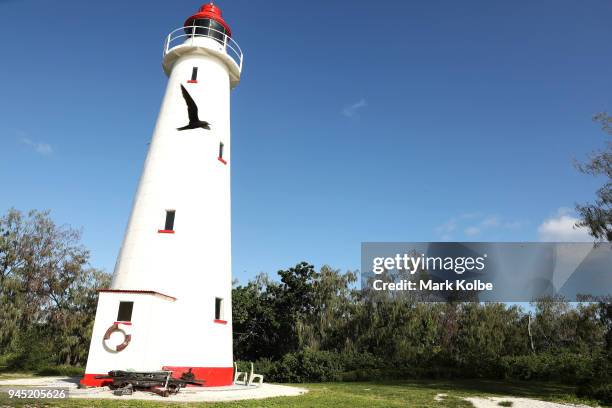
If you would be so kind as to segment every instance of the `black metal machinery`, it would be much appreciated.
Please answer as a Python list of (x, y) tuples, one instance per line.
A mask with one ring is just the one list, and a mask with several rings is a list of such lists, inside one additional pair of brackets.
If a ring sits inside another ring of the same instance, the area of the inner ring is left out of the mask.
[(164, 397), (177, 393), (188, 384), (192, 385), (203, 386), (205, 381), (196, 380), (194, 375), (189, 368), (189, 371), (182, 374), (179, 379), (172, 377), (172, 371), (137, 372), (116, 370), (110, 371), (107, 376), (97, 376), (96, 379), (111, 379), (112, 383), (108, 386), (113, 390), (115, 395), (131, 395), (136, 389), (148, 390)]

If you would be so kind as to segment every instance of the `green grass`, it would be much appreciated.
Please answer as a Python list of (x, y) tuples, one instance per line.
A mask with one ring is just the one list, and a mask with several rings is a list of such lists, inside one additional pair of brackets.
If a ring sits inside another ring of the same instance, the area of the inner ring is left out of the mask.
[(7, 380), (23, 378), (29, 378), (34, 376), (34, 373), (30, 372), (0, 372), (0, 380)]
[(55, 365), (53, 366), (44, 366), (36, 370), (23, 371), (17, 372), (8, 370), (6, 367), (0, 367), (0, 379), (22, 378), (36, 376), (63, 376), (76, 377), (84, 375), (84, 369), (85, 368), (65, 365)]
[[(559, 402), (582, 403), (596, 407), (595, 401), (581, 400), (575, 397), (571, 387), (547, 383), (515, 383), (511, 382), (463, 380), (449, 381), (435, 381), (362, 382), (344, 383), (299, 384), (297, 386), (308, 388), (308, 393), (298, 397), (283, 397), (260, 400), (242, 401), (222, 403), (175, 403), (161, 402), (123, 400), (119, 397), (107, 400), (61, 400), (57, 401), (9, 400), (5, 393), (0, 398), (0, 406), (35, 407), (140, 407), (144, 408), (155, 407), (197, 407), (241, 408), (278, 407), (300, 408), (313, 407), (352, 408), (356, 407), (379, 408), (409, 407), (414, 408), (468, 408), (473, 406), (462, 398), (472, 396), (505, 396), (526, 397)], [(435, 401), (434, 396), (443, 393), (449, 395), (441, 401)]]

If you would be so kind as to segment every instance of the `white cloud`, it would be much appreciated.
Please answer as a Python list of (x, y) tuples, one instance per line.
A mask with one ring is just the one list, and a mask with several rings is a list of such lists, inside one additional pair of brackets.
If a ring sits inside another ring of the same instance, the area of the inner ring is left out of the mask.
[(364, 108), (368, 106), (367, 101), (363, 98), (360, 99), (360, 100), (350, 105), (345, 107), (342, 111), (342, 114), (347, 117), (353, 117), (357, 115), (358, 111), (359, 110)]
[(46, 143), (42, 142), (35, 142), (26, 137), (21, 137), (20, 142), (32, 148), (33, 150), (42, 155), (47, 156), (52, 154), (54, 150), (53, 150), (52, 146)]
[(466, 228), (465, 231), (464, 231), (467, 236), (476, 236), (476, 235), (480, 234), (481, 230), (480, 228), (473, 226)]
[(560, 208), (555, 216), (545, 219), (538, 228), (539, 241), (548, 242), (593, 242), (594, 238), (588, 234), (588, 230), (583, 227), (578, 228), (575, 225), (578, 220), (576, 217), (571, 214), (571, 210), (564, 208)]
[(439, 226), (435, 229), (437, 233), (442, 234), (445, 236), (450, 237), (450, 234), (456, 230), (457, 224), (457, 222), (454, 218)]
[(499, 226), (500, 224), (498, 217), (494, 216), (487, 216), (481, 221), (480, 225), (483, 227), (487, 228), (491, 228)]
[(463, 231), (463, 237), (473, 237), (495, 230), (501, 231), (506, 230), (513, 230), (520, 229), (525, 223), (517, 220), (507, 220), (495, 215), (489, 215), (478, 213), (465, 213), (452, 218), (445, 223), (435, 228), (435, 231), (442, 239), (447, 241), (452, 239), (455, 232), (459, 231)]

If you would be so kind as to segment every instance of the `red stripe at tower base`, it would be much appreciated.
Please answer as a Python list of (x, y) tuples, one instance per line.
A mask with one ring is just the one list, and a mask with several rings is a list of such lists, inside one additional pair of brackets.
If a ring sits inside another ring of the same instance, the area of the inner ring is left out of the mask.
[(80, 380), (79, 384), (86, 387), (100, 387), (112, 384), (112, 379), (97, 379), (96, 377), (100, 376), (104, 376), (107, 374), (84, 374), (83, 378)]
[[(187, 372), (191, 368), (196, 380), (200, 380), (204, 381), (204, 386), (206, 387), (225, 386), (233, 384), (233, 367), (191, 367), (163, 366), (162, 370), (174, 371), (172, 375), (175, 378), (179, 378), (182, 374)], [(112, 383), (112, 379), (98, 379), (97, 376), (106, 376), (106, 374), (85, 374), (83, 378), (79, 381), (81, 385), (87, 387), (100, 387), (108, 385)]]
[(222, 386), (233, 385), (233, 367), (194, 367), (172, 366), (163, 366), (163, 370), (173, 371), (172, 378), (180, 378), (182, 374), (188, 372), (190, 368), (196, 379), (204, 381), (204, 386), (207, 387)]

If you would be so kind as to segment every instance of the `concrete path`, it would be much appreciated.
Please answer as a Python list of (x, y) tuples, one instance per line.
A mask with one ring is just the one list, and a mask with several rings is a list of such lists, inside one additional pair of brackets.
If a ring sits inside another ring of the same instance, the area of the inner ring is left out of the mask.
[(265, 383), (261, 386), (253, 386), (235, 385), (224, 387), (190, 387), (183, 389), (177, 394), (165, 398), (153, 393), (145, 391), (136, 391), (130, 396), (115, 396), (108, 387), (78, 389), (79, 378), (61, 377), (30, 377), (5, 380), (0, 380), (0, 390), (22, 387), (34, 388), (65, 388), (69, 390), (70, 398), (88, 399), (149, 400), (179, 402), (210, 402), (231, 401), (251, 399), (260, 399), (284, 396), (297, 396), (308, 392), (303, 388)]
[(470, 397), (465, 399), (473, 404), (475, 408), (500, 408), (499, 402), (506, 401), (512, 402), (512, 408), (586, 408), (590, 408), (589, 406), (583, 405), (566, 404), (549, 402), (526, 398), (506, 397), (490, 397), (486, 398), (480, 397)]

